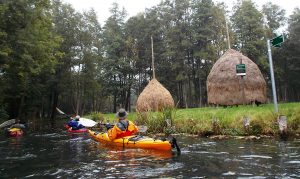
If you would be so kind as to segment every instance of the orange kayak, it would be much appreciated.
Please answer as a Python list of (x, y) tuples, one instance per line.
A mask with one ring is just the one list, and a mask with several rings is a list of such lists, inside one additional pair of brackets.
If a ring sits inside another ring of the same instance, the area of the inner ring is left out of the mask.
[(169, 151), (176, 147), (178, 152), (179, 151), (180, 151), (179, 147), (177, 145), (176, 140), (174, 137), (171, 141), (165, 140), (156, 139), (144, 136), (137, 135), (129, 136), (112, 140), (110, 140), (107, 133), (98, 133), (91, 130), (89, 130), (89, 135), (96, 141), (112, 145), (125, 147), (136, 148), (153, 149), (165, 151)]

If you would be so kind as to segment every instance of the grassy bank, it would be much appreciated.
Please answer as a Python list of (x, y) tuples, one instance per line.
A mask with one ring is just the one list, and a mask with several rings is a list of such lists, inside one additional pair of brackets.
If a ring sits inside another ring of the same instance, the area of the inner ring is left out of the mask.
[[(274, 113), (274, 108), (273, 104), (267, 104), (259, 106), (254, 106), (250, 105), (246, 106), (232, 107), (223, 108), (223, 107), (216, 108), (212, 107), (183, 109), (171, 109), (160, 112), (150, 112), (142, 114), (130, 113), (128, 117), (129, 119), (134, 121), (139, 125), (143, 124), (147, 125), (149, 129), (148, 131), (154, 133), (183, 133), (194, 134), (202, 136), (213, 135), (275, 135), (279, 134), (279, 129), (277, 119), (279, 115), (283, 115), (287, 116), (288, 133), (292, 135), (296, 134), (300, 134), (300, 103), (281, 103), (279, 106), (279, 112), (278, 114)], [(116, 120), (114, 114), (106, 114), (101, 118), (112, 122)], [(249, 117), (250, 124), (248, 128), (244, 128), (244, 116)], [(167, 125), (165, 119), (170, 119), (171, 127)]]
[[(279, 114), (283, 115), (287, 116), (288, 132), (292, 134), (300, 133), (300, 103), (285, 103), (283, 104), (279, 104), (279, 112), (278, 114), (274, 113), (274, 106), (271, 104), (263, 105), (258, 107), (254, 106), (243, 106), (227, 108), (208, 108), (186, 109), (177, 111), (177, 116), (174, 120), (174, 124), (177, 131), (187, 133), (202, 135), (207, 135), (212, 134), (217, 135), (221, 134), (222, 135), (275, 135), (279, 133), (279, 129), (277, 119)], [(250, 121), (250, 125), (247, 130), (244, 126), (244, 116), (248, 117)]]

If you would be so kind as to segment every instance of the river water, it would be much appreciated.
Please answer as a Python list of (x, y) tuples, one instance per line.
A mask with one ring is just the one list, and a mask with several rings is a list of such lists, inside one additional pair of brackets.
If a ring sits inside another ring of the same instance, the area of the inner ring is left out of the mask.
[(234, 139), (215, 140), (196, 137), (177, 136), (178, 143), (182, 150), (181, 154), (174, 152), (162, 152), (153, 150), (131, 149), (116, 148), (103, 145), (90, 139), (88, 135), (80, 134), (68, 134), (62, 129), (58, 130), (56, 129), (29, 133), (25, 136), (17, 138), (8, 138), (1, 135), (0, 140), (0, 178), (300, 178), (300, 139), (293, 139), (286, 141), (282, 141), (278, 139), (268, 138), (256, 140)]

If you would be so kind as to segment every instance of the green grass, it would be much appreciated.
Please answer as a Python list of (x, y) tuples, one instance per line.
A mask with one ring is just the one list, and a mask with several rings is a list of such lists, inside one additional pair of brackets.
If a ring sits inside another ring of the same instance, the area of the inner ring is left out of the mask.
[[(212, 107), (181, 109), (171, 109), (160, 112), (149, 112), (142, 115), (139, 115), (133, 112), (129, 113), (128, 119), (134, 121), (139, 125), (144, 124), (148, 126), (149, 132), (156, 133), (170, 131), (164, 119), (170, 119), (172, 124), (172, 132), (195, 134), (203, 136), (212, 135), (277, 135), (279, 131), (277, 121), (277, 115), (285, 115), (288, 119), (288, 132), (292, 134), (300, 134), (300, 103), (279, 103), (279, 114), (274, 113), (274, 104), (267, 104), (259, 106), (253, 106), (251, 105), (235, 107), (229, 107), (225, 108), (221, 107), (216, 108)], [(250, 118), (250, 126), (248, 130), (244, 129), (243, 120), (244, 115)], [(117, 121), (114, 114), (104, 114), (104, 119), (113, 122)]]

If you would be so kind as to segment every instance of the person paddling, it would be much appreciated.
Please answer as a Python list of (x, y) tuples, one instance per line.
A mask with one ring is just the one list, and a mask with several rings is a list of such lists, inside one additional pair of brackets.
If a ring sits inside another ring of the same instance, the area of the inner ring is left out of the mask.
[(9, 127), (5, 129), (6, 134), (9, 136), (16, 137), (18, 136), (22, 136), (26, 131), (25, 132), (26, 128), (26, 125), (20, 122), (20, 120), (17, 120), (17, 122), (13, 124)]
[(80, 122), (80, 116), (79, 115), (75, 115), (77, 116), (73, 119), (69, 121), (67, 125), (73, 130), (79, 130), (85, 127), (86, 126), (83, 126)]
[(109, 123), (105, 125), (108, 131), (107, 133), (111, 141), (112, 140), (119, 138), (123, 138), (122, 137), (134, 135), (138, 133), (138, 127), (132, 122), (126, 119), (128, 114), (125, 110), (125, 109), (122, 108), (116, 113), (116, 117), (118, 118), (118, 123), (112, 127), (111, 126)]

